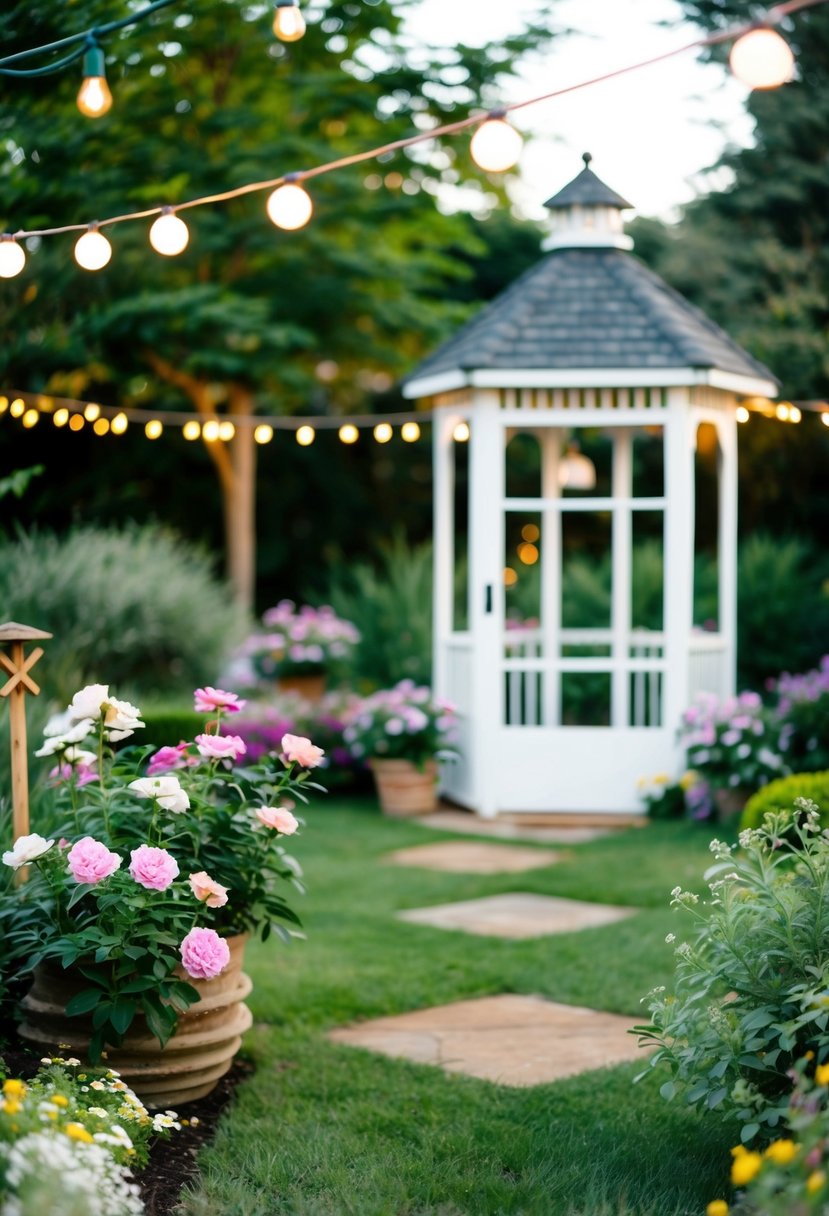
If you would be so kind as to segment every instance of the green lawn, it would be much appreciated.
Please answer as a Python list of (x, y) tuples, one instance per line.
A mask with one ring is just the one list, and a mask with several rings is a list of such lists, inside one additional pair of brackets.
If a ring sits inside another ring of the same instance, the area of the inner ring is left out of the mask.
[[(395, 848), (453, 838), (448, 834), (381, 818), (371, 802), (333, 802), (313, 812), (292, 850), (304, 867), (309, 893), (299, 905), (309, 939), (287, 947), (277, 943), (249, 947), (248, 969), (254, 978), (254, 1026), (245, 1046), (258, 1068), (201, 1158), (202, 1181), (181, 1207), (188, 1216), (222, 1213), (243, 1216), (563, 1216), (702, 1216), (707, 1201), (724, 1194), (732, 1130), (713, 1114), (704, 1119), (659, 1098), (656, 1075), (633, 1087), (637, 1066), (626, 1065), (527, 1090), (502, 1087), (326, 1042), (325, 1030), (340, 1024), (485, 994), (519, 992), (615, 1011), (642, 1021), (641, 997), (655, 984), (670, 982), (674, 962), (664, 934), (683, 929), (667, 905), (671, 886), (696, 887), (709, 858), (707, 830), (687, 824), (649, 825), (568, 849), (566, 861), (543, 871), (493, 876), (444, 874), (384, 865), (383, 854)], [(490, 939), (395, 922), (396, 910), (519, 889), (634, 906), (642, 913), (609, 927), (521, 942)]]

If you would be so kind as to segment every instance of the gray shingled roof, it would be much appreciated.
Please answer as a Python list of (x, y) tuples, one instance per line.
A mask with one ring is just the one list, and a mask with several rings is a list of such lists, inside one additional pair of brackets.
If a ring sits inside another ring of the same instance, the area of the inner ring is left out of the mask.
[(583, 157), (585, 168), (556, 194), (546, 201), (545, 207), (552, 210), (561, 209), (576, 205), (588, 205), (609, 206), (621, 209), (632, 209), (633, 205), (604, 183), (589, 167), (591, 158), (586, 152)]
[(562, 248), (551, 252), (490, 303), (406, 378), (407, 382), (456, 370), (560, 369), (579, 368), (613, 369), (706, 368), (776, 381), (772, 373), (740, 347), (719, 327), (635, 258), (615, 248)]

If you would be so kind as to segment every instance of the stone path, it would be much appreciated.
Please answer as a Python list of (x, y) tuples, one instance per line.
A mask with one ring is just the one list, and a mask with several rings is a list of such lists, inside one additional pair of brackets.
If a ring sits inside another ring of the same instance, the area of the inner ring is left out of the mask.
[(448, 841), (402, 849), (388, 855), (384, 860), (395, 865), (458, 873), (472, 873), (489, 874), (511, 872), (522, 872), (550, 866), (561, 859), (562, 854), (546, 850), (474, 841)]
[(525, 939), (560, 933), (571, 932), (613, 923), (635, 913), (633, 909), (527, 893), (510, 893), (398, 912), (398, 918), (408, 922), (446, 929), (452, 929), (478, 935), (518, 939)]
[(585, 843), (609, 834), (616, 829), (606, 828), (531, 826), (514, 823), (504, 819), (484, 819), (469, 812), (446, 809), (423, 816), (411, 818), (408, 822), (417, 823), (425, 827), (461, 834), (467, 834), (505, 839), (555, 844), (574, 844)]
[(506, 994), (481, 998), (374, 1020), (329, 1032), (330, 1041), (420, 1063), (435, 1065), (450, 1073), (459, 1073), (510, 1086), (529, 1086), (556, 1081), (583, 1071), (643, 1058), (635, 1036), (628, 1034), (633, 1018), (552, 1002), (536, 996)]

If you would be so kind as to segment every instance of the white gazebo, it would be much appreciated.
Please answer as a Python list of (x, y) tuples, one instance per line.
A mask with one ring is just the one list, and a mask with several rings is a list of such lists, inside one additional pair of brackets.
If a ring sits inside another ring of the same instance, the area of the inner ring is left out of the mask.
[[(444, 766), (443, 792), (486, 817), (503, 812), (633, 812), (639, 810), (637, 780), (678, 764), (677, 731), (681, 713), (699, 690), (724, 696), (734, 691), (736, 613), (737, 408), (749, 398), (776, 395), (774, 375), (631, 255), (620, 215), (630, 205), (594, 175), (586, 155), (584, 170), (547, 203), (556, 223), (544, 257), (415, 370), (404, 386), (405, 395), (434, 407), (435, 541), (434, 688), (459, 709), (461, 760)], [(694, 620), (695, 531), (701, 518), (716, 540), (717, 619)], [(580, 600), (573, 555), (581, 550), (605, 573), (606, 596)], [(637, 567), (649, 555), (661, 584), (646, 614), (634, 598)], [(712, 502), (699, 502), (698, 447), (708, 463)]]

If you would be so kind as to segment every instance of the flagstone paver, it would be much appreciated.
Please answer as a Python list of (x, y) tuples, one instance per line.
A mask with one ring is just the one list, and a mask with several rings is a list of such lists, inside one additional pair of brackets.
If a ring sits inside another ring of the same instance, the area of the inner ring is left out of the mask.
[(561, 854), (547, 850), (475, 841), (446, 841), (403, 849), (388, 855), (385, 860), (395, 865), (417, 867), (446, 872), (491, 874), (509, 872), (521, 872), (548, 867), (561, 859)]
[(446, 809), (437, 811), (424, 816), (414, 817), (408, 821), (427, 827), (459, 833), (522, 841), (555, 844), (574, 844), (585, 843), (610, 834), (617, 829), (605, 828), (535, 826), (520, 825), (503, 819), (485, 819), (469, 812)]
[(633, 1018), (552, 1002), (537, 996), (502, 994), (372, 1020), (355, 1026), (334, 1029), (328, 1036), (335, 1043), (367, 1049), (392, 1057), (438, 1066), (448, 1072), (459, 1073), (510, 1086), (530, 1086), (555, 1081), (587, 1070), (644, 1058), (635, 1036), (628, 1034)]
[(408, 922), (446, 929), (452, 929), (478, 935), (522, 939), (582, 930), (615, 922), (634, 914), (634, 909), (527, 893), (507, 893), (482, 898), (407, 910), (397, 913), (398, 918)]

